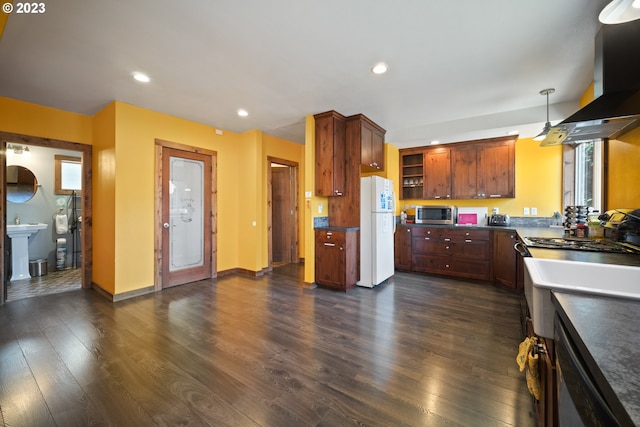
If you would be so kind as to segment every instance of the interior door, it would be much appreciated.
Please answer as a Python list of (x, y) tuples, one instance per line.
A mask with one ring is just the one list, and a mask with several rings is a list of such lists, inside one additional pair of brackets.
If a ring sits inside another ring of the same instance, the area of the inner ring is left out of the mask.
[(273, 199), (272, 224), (273, 229), (272, 238), (272, 255), (274, 263), (291, 263), (291, 221), (293, 213), (290, 201), (291, 183), (290, 173), (290, 167), (272, 166), (272, 201)]
[(162, 261), (161, 287), (165, 288), (208, 278), (212, 276), (211, 235), (211, 219), (213, 215), (211, 205), (212, 165), (211, 156), (193, 152), (164, 147), (162, 157), (161, 187)]

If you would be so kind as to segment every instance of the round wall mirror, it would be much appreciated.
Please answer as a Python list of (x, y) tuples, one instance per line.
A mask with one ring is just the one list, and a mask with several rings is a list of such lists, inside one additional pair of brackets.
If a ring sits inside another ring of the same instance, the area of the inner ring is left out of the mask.
[(32, 171), (25, 167), (16, 165), (9, 165), (6, 174), (7, 201), (14, 203), (24, 203), (30, 200), (35, 194), (37, 190), (37, 180)]

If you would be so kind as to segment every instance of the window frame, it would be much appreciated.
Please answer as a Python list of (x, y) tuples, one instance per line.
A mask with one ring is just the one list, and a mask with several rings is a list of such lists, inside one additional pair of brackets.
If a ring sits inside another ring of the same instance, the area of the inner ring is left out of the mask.
[(59, 195), (71, 195), (75, 192), (77, 194), (82, 192), (82, 190), (66, 190), (61, 188), (62, 184), (62, 162), (78, 163), (82, 168), (82, 158), (80, 157), (61, 155), (54, 155), (54, 194)]

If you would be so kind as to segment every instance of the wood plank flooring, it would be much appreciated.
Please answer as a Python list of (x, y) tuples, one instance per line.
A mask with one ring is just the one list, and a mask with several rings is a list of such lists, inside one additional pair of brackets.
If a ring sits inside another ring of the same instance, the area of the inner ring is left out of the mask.
[(117, 303), (108, 302), (89, 289), (10, 302), (0, 307), (0, 426), (67, 426), (102, 425), (125, 426), (442, 426), (535, 426), (534, 408), (523, 374), (519, 372), (514, 358), (522, 335), (519, 320), (521, 297), (488, 285), (401, 273), (375, 289), (358, 288), (347, 294), (319, 288), (312, 290), (302, 288), (300, 266), (283, 266), (258, 279), (237, 275), (185, 285)]

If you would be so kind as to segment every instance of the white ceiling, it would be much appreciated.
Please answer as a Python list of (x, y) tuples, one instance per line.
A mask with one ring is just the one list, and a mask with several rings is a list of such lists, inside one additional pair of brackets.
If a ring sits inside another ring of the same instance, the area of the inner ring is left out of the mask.
[[(578, 99), (593, 79), (594, 37), (600, 25), (596, 17), (608, 0), (468, 0), (448, 1), (426, 0), (234, 0), (58, 0), (45, 2), (45, 14), (11, 14), (0, 42), (0, 95), (92, 116), (114, 99), (235, 132), (253, 129), (304, 144), (304, 116), (334, 109), (345, 115), (363, 113), (387, 130), (386, 140), (401, 148), (423, 145), (434, 139), (446, 142), (503, 135), (513, 128), (526, 138), (539, 132), (546, 120), (546, 98), (538, 93), (549, 86), (557, 89), (550, 97), (552, 125), (578, 110)], [(153, 81), (142, 85), (131, 78), (133, 70), (148, 73)], [(380, 60), (390, 65), (385, 75), (373, 75), (369, 69)], [(239, 107), (251, 113), (245, 119), (235, 115)]]

